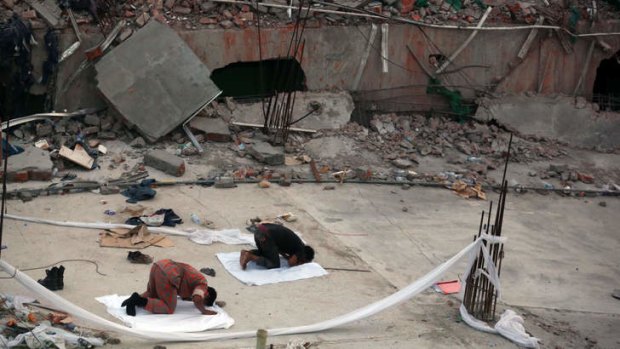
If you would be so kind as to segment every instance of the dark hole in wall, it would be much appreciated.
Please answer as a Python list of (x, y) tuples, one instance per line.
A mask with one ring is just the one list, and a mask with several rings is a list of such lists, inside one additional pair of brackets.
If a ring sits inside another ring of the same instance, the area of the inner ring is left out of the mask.
[(593, 102), (599, 104), (601, 110), (607, 110), (620, 111), (620, 51), (619, 51), (610, 58), (602, 60), (597, 70), (597, 74), (595, 80), (593, 90)]
[(275, 91), (281, 92), (304, 91), (307, 89), (305, 85), (305, 75), (298, 61), (293, 58), (288, 59), (271, 59), (259, 61), (232, 63), (222, 68), (216, 69), (211, 73), (211, 78), (218, 87), (223, 91), (222, 96), (226, 96), (238, 98), (250, 98), (265, 97), (273, 95)]

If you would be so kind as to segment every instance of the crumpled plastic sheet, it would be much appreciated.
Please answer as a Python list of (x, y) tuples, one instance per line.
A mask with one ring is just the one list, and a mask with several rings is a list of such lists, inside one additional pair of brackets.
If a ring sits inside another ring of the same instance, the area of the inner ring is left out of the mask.
[(51, 326), (52, 325), (46, 321), (41, 323), (36, 327), (32, 331), (20, 334), (10, 341), (5, 337), (0, 334), (0, 343), (2, 348), (12, 348), (24, 343), (31, 349), (47, 348), (45, 342), (50, 341), (60, 348), (65, 348), (65, 342), (75, 346), (79, 345), (80, 338), (81, 339), (94, 346), (103, 346), (104, 342), (102, 339), (93, 337), (83, 337), (65, 330)]
[(200, 244), (209, 245), (215, 242), (219, 242), (230, 245), (239, 244), (247, 244), (255, 247), (255, 243), (253, 234), (246, 233), (242, 233), (240, 229), (224, 229), (220, 230), (200, 229), (190, 233), (188, 237), (193, 242)]
[(470, 315), (464, 305), (462, 303), (459, 310), (463, 320), (470, 326), (480, 331), (495, 334), (499, 334), (503, 336), (522, 347), (538, 349), (539, 347), (538, 338), (531, 336), (527, 334), (523, 325), (523, 318), (510, 309), (505, 310), (496, 324), (494, 328), (490, 327), (487, 323), (474, 318)]

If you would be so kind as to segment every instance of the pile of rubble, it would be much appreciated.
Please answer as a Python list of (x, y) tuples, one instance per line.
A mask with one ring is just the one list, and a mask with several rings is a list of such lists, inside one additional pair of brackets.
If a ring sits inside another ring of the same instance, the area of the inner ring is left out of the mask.
[[(364, 16), (380, 15), (385, 18), (403, 18), (429, 24), (469, 25), (478, 22), (487, 6), (494, 6), (493, 11), (488, 15), (487, 23), (509, 23), (534, 24), (540, 15), (561, 21), (553, 24), (566, 24), (571, 18), (582, 19), (593, 18), (594, 14), (591, 2), (581, 1), (570, 7), (565, 6), (563, 2), (551, 0), (508, 1), (497, 3), (480, 0), (389, 0), (367, 2), (353, 1), (312, 3), (312, 8), (317, 11), (309, 12), (309, 26), (357, 25), (378, 19)], [(267, 6), (259, 5), (255, 7), (248, 2), (222, 3), (210, 0), (144, 0), (112, 1), (90, 0), (98, 6), (99, 17), (124, 18), (132, 22), (134, 28), (140, 28), (153, 18), (164, 23), (181, 25), (185, 29), (190, 30), (202, 28), (243, 28), (255, 26), (259, 17), (261, 27), (276, 27), (290, 24), (295, 17), (292, 13), (297, 11), (298, 2), (293, 2), (294, 11), (287, 7), (292, 5), (286, 0), (276, 0), (262, 1)], [(44, 28), (45, 24), (41, 21), (42, 15), (31, 6), (31, 0), (1, 0), (0, 7), (7, 10), (1, 12), (0, 22), (5, 21), (14, 14), (30, 22), (34, 28)], [(596, 15), (597, 19), (616, 18), (620, 16), (611, 3), (599, 2)], [(78, 23), (96, 23), (99, 19), (90, 14), (83, 5), (73, 7), (76, 11)], [(46, 0), (48, 7), (53, 8), (55, 13), (60, 10), (54, 0)], [(123, 38), (131, 35), (132, 27), (126, 27)], [(362, 16), (352, 16), (346, 14), (360, 10)]]
[(120, 344), (120, 340), (104, 332), (88, 330), (75, 325), (71, 316), (66, 313), (50, 310), (43, 306), (37, 307), (34, 299), (21, 296), (10, 296), (0, 294), (0, 342), (5, 347), (14, 348), (91, 348), (108, 344)]
[[(446, 157), (449, 163), (456, 164), (469, 163), (471, 167), (481, 174), (485, 174), (487, 169), (494, 169), (502, 163), (508, 143), (507, 132), (494, 125), (488, 125), (471, 121), (463, 123), (458, 122), (445, 117), (438, 116), (427, 118), (421, 115), (406, 115), (385, 114), (374, 116), (370, 123), (372, 132), (357, 124), (351, 123), (339, 131), (359, 141), (360, 147), (373, 151), (379, 151), (385, 159), (393, 162), (397, 166), (405, 160), (418, 164), (419, 157), (432, 156)], [(563, 148), (564, 144), (559, 142), (543, 138), (530, 139), (516, 138), (513, 144), (513, 151), (511, 155), (511, 161), (518, 162), (528, 162), (546, 159), (553, 159), (566, 154)], [(460, 153), (462, 157), (455, 156)]]

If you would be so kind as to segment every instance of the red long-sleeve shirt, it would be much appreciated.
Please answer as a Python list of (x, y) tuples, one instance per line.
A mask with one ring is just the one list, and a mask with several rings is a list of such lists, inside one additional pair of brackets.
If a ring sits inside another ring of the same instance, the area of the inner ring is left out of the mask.
[(206, 278), (197, 270), (188, 264), (178, 262), (168, 259), (164, 259), (153, 264), (151, 268), (147, 291), (142, 295), (148, 299), (145, 309), (150, 312), (157, 314), (172, 314), (175, 310), (178, 296), (184, 299), (190, 299), (193, 295), (197, 295), (203, 298), (208, 294)]

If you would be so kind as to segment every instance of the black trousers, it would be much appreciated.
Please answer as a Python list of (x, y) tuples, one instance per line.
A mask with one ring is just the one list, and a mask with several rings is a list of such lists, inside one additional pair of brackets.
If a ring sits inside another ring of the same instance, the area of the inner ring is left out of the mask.
[(255, 262), (255, 263), (268, 269), (280, 268), (280, 262), (279, 251), (276, 245), (269, 235), (270, 234), (258, 230), (254, 232), (254, 237), (257, 248), (249, 252), (259, 257)]

